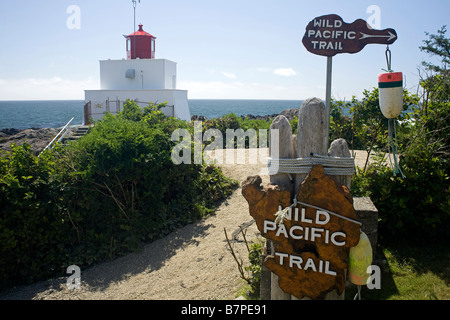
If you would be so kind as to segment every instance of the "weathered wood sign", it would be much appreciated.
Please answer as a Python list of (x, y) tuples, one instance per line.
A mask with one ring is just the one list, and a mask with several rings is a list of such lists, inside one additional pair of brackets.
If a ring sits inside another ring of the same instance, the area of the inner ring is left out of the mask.
[(264, 263), (267, 268), (279, 277), (279, 285), (282, 290), (298, 298), (309, 297), (313, 299), (323, 299), (327, 293), (336, 290), (340, 295), (343, 291), (345, 286), (345, 269), (347, 269), (349, 250), (358, 243), (360, 235), (360, 227), (357, 215), (353, 207), (351, 195), (346, 187), (338, 185), (333, 179), (326, 175), (321, 165), (315, 165), (303, 182), (297, 194), (296, 198), (299, 203), (288, 210), (282, 223), (276, 221), (275, 213), (291, 205), (291, 192), (280, 190), (278, 186), (270, 185), (265, 188), (261, 188), (261, 180), (259, 176), (247, 178), (242, 187), (242, 192), (249, 205), (250, 214), (255, 220), (258, 228), (262, 235), (273, 242), (275, 247), (274, 255), (267, 257)]
[(397, 39), (397, 34), (395, 30), (390, 28), (389, 29), (379, 30), (372, 29), (366, 21), (359, 19), (350, 24), (344, 22), (341, 17), (335, 14), (331, 14), (315, 18), (308, 24), (302, 41), (307, 50), (312, 53), (319, 55), (331, 57), (340, 53), (356, 53), (362, 50), (368, 44), (393, 44)]

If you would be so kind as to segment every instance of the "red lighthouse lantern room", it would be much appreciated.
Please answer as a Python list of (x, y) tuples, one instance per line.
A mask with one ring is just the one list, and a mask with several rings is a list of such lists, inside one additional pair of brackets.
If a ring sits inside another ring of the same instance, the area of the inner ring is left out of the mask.
[(139, 23), (139, 30), (127, 36), (125, 36), (126, 40), (127, 59), (155, 59), (155, 41), (156, 37), (155, 37), (143, 30), (143, 25)]

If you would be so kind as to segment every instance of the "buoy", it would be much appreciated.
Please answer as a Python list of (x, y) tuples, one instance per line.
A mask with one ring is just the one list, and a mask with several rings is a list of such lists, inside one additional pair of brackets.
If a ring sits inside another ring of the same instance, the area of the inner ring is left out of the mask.
[(349, 257), (349, 269), (348, 269), (350, 280), (353, 284), (358, 285), (366, 285), (368, 279), (371, 275), (367, 271), (368, 267), (371, 266), (373, 257), (371, 245), (369, 239), (365, 233), (361, 231), (359, 243), (354, 247), (350, 248)]
[(389, 72), (383, 73), (378, 75), (379, 96), (379, 100), (380, 108), (382, 113), (386, 118), (391, 119), (397, 118), (400, 114), (403, 108), (403, 76), (402, 72)]
[[(403, 76), (402, 72), (394, 72), (391, 68), (391, 52), (388, 45), (385, 53), (386, 57), (387, 67), (386, 73), (378, 74), (379, 100), (379, 105), (382, 113), (388, 120), (388, 130), (389, 152), (389, 160), (395, 176), (399, 173), (401, 174), (402, 178), (406, 178), (400, 168), (397, 153), (396, 130), (396, 119), (401, 113), (403, 109)], [(393, 156), (394, 163), (392, 166), (391, 153)]]

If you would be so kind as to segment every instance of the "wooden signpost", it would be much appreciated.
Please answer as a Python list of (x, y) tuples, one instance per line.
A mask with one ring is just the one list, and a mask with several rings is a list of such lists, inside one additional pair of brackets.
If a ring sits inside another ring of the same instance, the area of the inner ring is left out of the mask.
[(323, 299), (327, 293), (336, 290), (338, 294), (342, 294), (345, 286), (345, 272), (347, 268), (349, 249), (358, 244), (360, 233), (359, 221), (351, 202), (351, 197), (347, 189), (341, 186), (324, 173), (322, 165), (315, 165), (304, 181), (296, 197), (299, 204), (289, 209), (283, 221), (277, 223), (274, 213), (281, 210), (283, 206), (289, 207), (291, 194), (274, 186), (264, 189), (260, 187), (261, 180), (250, 178), (243, 186), (243, 195), (249, 202), (250, 213), (255, 220), (258, 228), (262, 235), (274, 243), (274, 254), (267, 257), (264, 265), (279, 277), (279, 285), (282, 290), (299, 299), (306, 297), (314, 299)]
[(307, 26), (302, 41), (303, 44), (308, 51), (317, 55), (326, 56), (327, 60), (326, 100), (326, 106), (329, 113), (331, 100), (332, 70), (332, 57), (337, 54), (346, 53), (356, 53), (362, 50), (368, 44), (384, 44), (389, 45), (393, 43), (397, 40), (397, 34), (395, 30), (390, 28), (389, 29), (379, 30), (372, 29), (368, 23), (362, 19), (358, 19), (351, 24), (345, 23), (341, 17), (335, 14), (330, 14), (314, 18)]
[[(270, 130), (277, 130), (277, 134), (271, 140), (269, 155), (272, 162), (300, 159), (311, 159), (314, 163), (311, 153), (324, 156), (316, 159), (327, 162), (339, 159), (350, 160), (351, 168), (345, 172), (335, 171), (333, 175), (327, 175), (332, 171), (329, 165), (315, 165), (288, 172), (281, 167), (274, 169), (269, 167), (270, 185), (261, 187), (261, 177), (249, 177), (242, 185), (242, 192), (249, 205), (249, 211), (262, 235), (268, 239), (267, 257), (263, 265), (272, 272), (271, 281), (271, 299), (301, 299), (306, 297), (314, 299), (334, 299), (342, 296), (348, 259), (349, 249), (358, 243), (360, 232), (360, 223), (352, 204), (352, 198), (349, 192), (353, 162), (345, 140), (341, 139), (335, 140), (328, 149), (328, 136), (329, 128), (325, 123), (327, 118), (326, 107), (320, 99), (314, 98), (305, 101), (299, 110), (297, 135), (293, 135), (289, 121), (282, 114), (273, 120)], [(276, 213), (287, 208), (285, 218), (278, 222)], [(341, 164), (337, 166), (349, 166)]]
[(315, 18), (308, 24), (302, 41), (307, 50), (315, 54), (327, 57), (327, 79), (326, 106), (320, 99), (314, 98), (306, 100), (299, 109), (298, 116), (297, 134), (293, 135), (289, 121), (282, 114), (272, 121), (268, 169), (270, 177), (270, 185), (263, 187), (259, 176), (249, 177), (242, 184), (242, 193), (249, 205), (249, 211), (262, 235), (267, 238), (263, 267), (271, 271), (270, 299), (274, 300), (283, 299), (343, 299), (350, 248), (356, 246), (360, 240), (362, 224), (353, 206), (353, 200), (349, 191), (351, 178), (354, 172), (354, 163), (345, 140), (339, 139), (332, 142), (329, 148), (329, 127), (331, 92), (331, 79), (332, 57), (340, 53), (355, 53), (360, 51), (368, 44), (374, 43), (390, 45), (398, 38), (394, 29), (374, 30), (363, 20), (359, 19), (350, 24), (344, 22), (338, 15), (332, 14)]
[(340, 16), (333, 14), (316, 17), (308, 24), (302, 41), (306, 49), (310, 52), (319, 55), (330, 57), (342, 53), (356, 53), (362, 50), (368, 44), (384, 44), (388, 45), (394, 43), (397, 39), (397, 32), (393, 29), (375, 30), (370, 27), (366, 21), (359, 19), (350, 24), (344, 22)]

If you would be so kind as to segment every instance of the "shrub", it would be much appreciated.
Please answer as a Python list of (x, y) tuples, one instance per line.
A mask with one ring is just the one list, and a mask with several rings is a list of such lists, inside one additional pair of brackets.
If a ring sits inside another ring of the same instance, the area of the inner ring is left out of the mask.
[[(391, 169), (380, 161), (366, 172), (359, 171), (352, 181), (352, 194), (357, 195), (370, 196), (380, 212), (380, 235), (400, 235), (404, 237), (412, 236), (421, 239), (429, 239), (448, 238), (450, 234), (447, 226), (450, 221), (450, 194), (448, 156), (443, 150), (448, 150), (448, 141), (447, 137), (449, 128), (448, 123), (448, 112), (444, 106), (433, 109), (430, 102), (429, 107), (429, 113), (426, 117), (420, 112), (418, 105), (405, 119), (413, 119), (402, 126), (403, 134), (401, 148), (400, 167), (405, 177), (393, 176)], [(437, 126), (430, 126), (437, 123)]]
[(445, 26), (439, 30), (437, 36), (426, 33), (429, 38), (420, 49), (433, 55), (442, 61), (441, 66), (428, 62), (422, 62), (427, 76), (419, 82), (423, 93), (420, 105), (416, 96), (404, 101), (412, 104), (411, 112), (404, 115), (405, 120), (400, 127), (399, 134), (401, 159), (400, 165), (406, 179), (392, 176), (392, 172), (386, 167), (379, 165), (372, 168), (366, 173), (360, 174), (355, 177), (353, 187), (355, 194), (359, 193), (371, 196), (373, 201), (380, 211), (380, 231), (382, 235), (398, 235), (405, 237), (440, 239), (448, 240), (450, 233), (448, 226), (450, 219), (450, 189), (449, 182), (450, 168), (449, 164), (450, 136), (450, 94), (448, 78), (448, 68), (450, 40), (444, 36), (447, 30)]
[(398, 176), (394, 177), (390, 168), (382, 165), (374, 166), (364, 173), (360, 172), (352, 181), (352, 192), (354, 196), (370, 196), (375, 205), (379, 211), (379, 232), (380, 236), (391, 235), (423, 239), (431, 239), (448, 238), (450, 234), (447, 227), (450, 222), (450, 197), (449, 178), (444, 169), (437, 158), (405, 156), (401, 161), (401, 168), (406, 178)]
[(29, 145), (25, 143), (21, 146), (11, 145), (11, 151), (0, 156), (0, 288), (14, 282), (19, 282), (24, 278), (33, 281), (44, 276), (48, 276), (60, 268), (60, 262), (64, 259), (66, 247), (64, 234), (68, 227), (66, 214), (61, 196), (61, 191), (64, 187), (59, 169), (55, 164), (53, 156), (47, 154), (39, 159), (34, 155)]
[(238, 182), (225, 177), (219, 168), (203, 165), (174, 165), (171, 160), (171, 149), (174, 144), (169, 137), (175, 128), (190, 127), (186, 122), (164, 116), (157, 106), (152, 105), (142, 110), (129, 101), (120, 115), (116, 116), (108, 114), (91, 129), (90, 133), (66, 146), (44, 152), (39, 158), (34, 156), (27, 145), (12, 147), (12, 152), (3, 154), (0, 158), (0, 288), (32, 282), (54, 276), (64, 276), (67, 266), (75, 264), (82, 268), (141, 248), (142, 244), (164, 236), (179, 227), (195, 221), (213, 211), (218, 202), (230, 195)]

